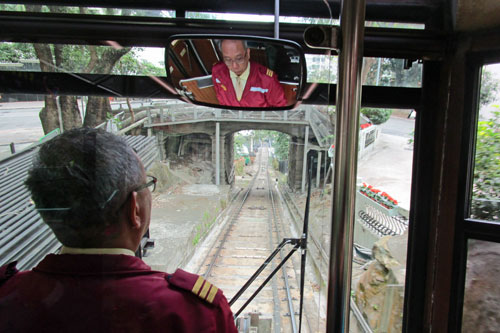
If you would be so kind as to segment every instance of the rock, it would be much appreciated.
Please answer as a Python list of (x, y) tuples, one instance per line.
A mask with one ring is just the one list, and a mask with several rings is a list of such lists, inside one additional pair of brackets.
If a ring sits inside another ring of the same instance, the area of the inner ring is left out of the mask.
[(373, 331), (380, 332), (401, 332), (402, 328), (402, 316), (404, 296), (405, 270), (406, 260), (407, 234), (399, 236), (387, 236), (382, 238), (374, 244), (372, 251), (375, 259), (361, 276), (355, 291), (355, 300), (357, 304)]

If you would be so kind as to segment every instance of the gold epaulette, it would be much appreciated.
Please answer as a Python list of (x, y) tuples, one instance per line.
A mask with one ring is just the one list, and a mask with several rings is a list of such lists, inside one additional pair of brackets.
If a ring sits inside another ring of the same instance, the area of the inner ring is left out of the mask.
[(218, 288), (200, 276), (186, 272), (178, 268), (175, 273), (167, 277), (167, 281), (171, 284), (175, 286), (183, 289), (187, 291), (190, 291), (198, 297), (209, 303), (213, 304), (217, 304), (216, 297), (217, 295), (222, 293)]
[(196, 295), (201, 298), (209, 302), (210, 303), (212, 303), (217, 293), (218, 289), (218, 288), (207, 281), (201, 276), (199, 276), (196, 282), (191, 291)]

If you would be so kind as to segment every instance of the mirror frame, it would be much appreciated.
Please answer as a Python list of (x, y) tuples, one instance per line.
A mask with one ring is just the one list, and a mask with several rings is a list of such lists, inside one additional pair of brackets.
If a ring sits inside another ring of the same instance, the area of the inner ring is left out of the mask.
[[(177, 94), (177, 97), (181, 100), (188, 103), (215, 108), (246, 111), (287, 110), (293, 109), (302, 102), (302, 97), (307, 78), (307, 69), (304, 51), (300, 45), (294, 41), (264, 37), (242, 35), (220, 34), (177, 34), (169, 37), (165, 49), (165, 65), (167, 82), (173, 87)], [(300, 73), (299, 86), (297, 91), (295, 103), (281, 107), (248, 107), (221, 105), (217, 105), (193, 100), (184, 96), (176, 91), (179, 89), (174, 86), (168, 67), (169, 59), (170, 59), (168, 51), (172, 42), (181, 39), (189, 39), (194, 40), (199, 39), (243, 39), (249, 41), (263, 42), (279, 44), (287, 46), (296, 49), (299, 54), (299, 59)]]

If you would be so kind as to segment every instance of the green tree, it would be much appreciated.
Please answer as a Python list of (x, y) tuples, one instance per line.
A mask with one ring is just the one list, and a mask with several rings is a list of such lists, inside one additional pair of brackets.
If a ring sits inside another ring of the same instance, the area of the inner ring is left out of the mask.
[(368, 85), (391, 86), (418, 87), (420, 86), (422, 78), (421, 64), (414, 62), (410, 68), (405, 68), (403, 59), (387, 58), (365, 58), (365, 68), (363, 69), (364, 75), (364, 83)]
[(377, 125), (386, 122), (390, 117), (392, 113), (392, 109), (371, 108), (361, 108), (361, 113), (371, 120), (370, 121)]
[(284, 160), (288, 159), (289, 143), (290, 139), (289, 135), (284, 133), (275, 131), (267, 130), (259, 130), (255, 131), (254, 140), (262, 142), (268, 141), (271, 146), (274, 150), (274, 154), (278, 160)]
[(19, 43), (0, 43), (0, 62), (5, 63), (18, 63), (22, 60), (32, 59), (36, 58), (35, 51), (31, 44)]
[(280, 132), (273, 132), (273, 136), (274, 138), (272, 147), (274, 148), (275, 155), (279, 161), (287, 160), (288, 158), (290, 140), (290, 136), (287, 134)]
[(243, 150), (243, 146), (247, 147), (247, 149), (248, 149), (250, 142), (249, 135), (245, 135), (241, 132), (238, 132), (234, 134), (234, 148), (235, 158), (237, 159), (241, 157), (240, 152), (244, 151)]
[[(98, 73), (103, 74), (112, 73), (114, 67), (121, 57), (130, 52), (130, 48), (72, 45), (62, 45), (10, 43), (2, 43), (0, 47), (0, 62), (16, 63), (24, 59), (38, 59), (40, 63), (40, 70), (48, 72)], [(46, 95), (45, 104), (39, 115), (44, 132), (47, 133), (60, 126), (58, 114), (58, 102), (61, 112), (64, 129), (82, 126), (82, 122), (76, 96), (60, 96), (58, 101), (55, 95)], [(114, 15), (120, 14), (120, 10), (112, 9), (89, 9), (85, 8), (31, 5), (1, 5), (0, 9), (7, 10), (38, 12), (67, 13), (81, 14), (90, 13)], [(86, 113), (83, 123), (87, 126), (94, 126), (106, 120), (106, 115), (112, 111), (109, 100), (103, 97), (89, 96)], [(151, 64), (146, 64), (146, 69), (158, 72)], [(128, 13), (121, 12), (123, 14), (133, 15), (134, 11), (128, 10)]]
[(492, 117), (486, 121), (479, 121), (478, 123), (476, 147), (474, 173), (473, 194), (473, 198), (471, 206), (471, 212), (474, 217), (489, 220), (500, 221), (500, 107), (497, 105)]
[(499, 82), (488, 69), (484, 68), (481, 75), (480, 106), (487, 106), (495, 100), (499, 87)]

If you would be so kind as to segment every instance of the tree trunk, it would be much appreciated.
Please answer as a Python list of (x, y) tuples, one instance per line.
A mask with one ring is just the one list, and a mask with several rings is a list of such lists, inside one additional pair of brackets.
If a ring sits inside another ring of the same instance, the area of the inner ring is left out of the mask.
[[(107, 49), (102, 55), (98, 56), (94, 46), (88, 46), (90, 53), (90, 60), (84, 71), (85, 73), (95, 72), (104, 74), (110, 73), (118, 60), (131, 49), (127, 48), (116, 47)], [(63, 58), (63, 45), (54, 45), (53, 50), (49, 44), (33, 44), (37, 56), (40, 61), (40, 67), (43, 72), (57, 72), (65, 63), (68, 59)], [(107, 117), (108, 112), (111, 112), (111, 107), (108, 99), (104, 97), (96, 97), (90, 96), (88, 101), (84, 125), (93, 127), (105, 121)], [(45, 135), (46, 134), (59, 127), (59, 117), (56, 99), (57, 91), (47, 91), (45, 98), (45, 107), (40, 111), (39, 115)], [(64, 130), (82, 126), (82, 121), (77, 102), (77, 97), (73, 96), (60, 96), (60, 104)], [(33, 12), (42, 12), (42, 6), (38, 5), (25, 5), (26, 10)], [(49, 6), (50, 12), (57, 13), (62, 13), (66, 11), (60, 7)], [(86, 9), (80, 9), (81, 12)]]
[(377, 62), (377, 58), (364, 58), (364, 62), (363, 64), (361, 78), (362, 84), (366, 84), (368, 79), (368, 76), (370, 72), (373, 65)]
[(78, 109), (77, 96), (60, 96), (60, 104), (62, 113), (63, 125), (64, 131), (74, 128), (82, 127), (82, 120), (79, 108)]
[(130, 98), (126, 98), (127, 105), (130, 113), (131, 115), (131, 124), (135, 123), (135, 115), (134, 111), (130, 102)]
[[(59, 100), (63, 122), (63, 131), (82, 126), (82, 119), (80, 115), (80, 111), (77, 104), (77, 98), (73, 96), (60, 96)], [(45, 107), (40, 111), (39, 115), (44, 133), (46, 134), (57, 128), (60, 128), (59, 121), (59, 117), (56, 99), (56, 96), (50, 95), (45, 95)]]
[[(101, 97), (89, 96), (84, 123), (84, 126), (94, 127), (106, 121), (108, 113), (112, 114), (112, 111), (109, 99), (105, 97)], [(130, 50), (130, 48), (109, 48), (100, 57), (98, 62), (94, 64), (95, 71), (99, 73), (110, 73), (118, 60)]]
[[(49, 44), (33, 44), (37, 56), (40, 62), (41, 71), (46, 72), (58, 72), (64, 60), (62, 56), (62, 45), (55, 45), (54, 50), (54, 54)], [(45, 107), (40, 111), (39, 115), (44, 133), (46, 134), (57, 128), (60, 128), (58, 108), (56, 101), (57, 91), (46, 91), (47, 95), (44, 97), (45, 101)], [(63, 123), (63, 129), (66, 130), (76, 127), (80, 127), (82, 123), (80, 112), (77, 103), (77, 98), (73, 96), (61, 96), (59, 101)], [(27, 10), (38, 12), (42, 10), (41, 6), (32, 6), (26, 5)], [(56, 6), (49, 9), (53, 12), (61, 12)]]
[(84, 121), (84, 126), (90, 127), (94, 127), (106, 121), (108, 113), (112, 113), (111, 105), (110, 104), (109, 99), (105, 97), (89, 96), (86, 108), (86, 113)]
[(44, 95), (45, 102), (45, 106), (40, 110), (39, 116), (42, 126), (45, 135), (46, 134), (59, 127), (59, 122), (57, 110), (56, 99), (55, 95)]

